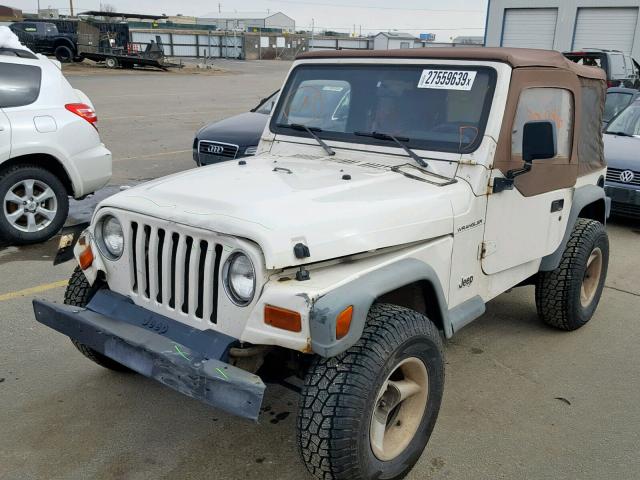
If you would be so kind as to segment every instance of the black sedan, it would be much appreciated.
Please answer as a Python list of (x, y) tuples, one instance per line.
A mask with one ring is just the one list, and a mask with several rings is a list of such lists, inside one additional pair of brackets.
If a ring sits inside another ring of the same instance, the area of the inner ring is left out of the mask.
[(255, 155), (260, 138), (267, 122), (270, 113), (277, 100), (279, 92), (278, 90), (261, 101), (255, 108), (248, 112), (206, 125), (197, 132), (193, 144), (193, 157), (198, 166), (202, 166), (248, 156)]

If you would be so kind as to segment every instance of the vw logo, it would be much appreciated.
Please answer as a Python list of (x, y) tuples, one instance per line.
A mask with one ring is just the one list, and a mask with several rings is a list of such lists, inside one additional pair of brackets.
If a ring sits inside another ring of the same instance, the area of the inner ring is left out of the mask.
[(205, 148), (207, 148), (207, 152), (213, 154), (222, 154), (224, 151), (224, 147), (217, 145), (209, 145)]
[(626, 170), (621, 173), (619, 178), (622, 183), (630, 183), (634, 180), (635, 176), (633, 171), (629, 170)]

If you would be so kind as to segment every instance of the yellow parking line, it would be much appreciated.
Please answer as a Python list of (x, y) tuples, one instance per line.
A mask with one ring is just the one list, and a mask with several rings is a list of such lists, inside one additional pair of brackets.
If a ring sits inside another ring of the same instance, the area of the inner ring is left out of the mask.
[(68, 284), (68, 280), (64, 280), (41, 285), (3, 294), (0, 294), (0, 302), (14, 299), (44, 292), (50, 290), (58, 288), (64, 287)]

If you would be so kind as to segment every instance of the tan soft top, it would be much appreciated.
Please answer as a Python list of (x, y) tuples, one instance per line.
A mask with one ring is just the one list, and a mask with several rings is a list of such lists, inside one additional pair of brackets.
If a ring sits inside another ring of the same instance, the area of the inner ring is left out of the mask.
[(425, 48), (386, 50), (326, 50), (310, 52), (299, 55), (297, 59), (357, 58), (379, 58), (440, 59), (494, 61), (506, 63), (514, 68), (535, 67), (557, 68), (571, 71), (581, 77), (602, 80), (606, 80), (606, 76), (603, 70), (599, 68), (579, 65), (567, 59), (560, 52), (540, 49), (467, 47)]

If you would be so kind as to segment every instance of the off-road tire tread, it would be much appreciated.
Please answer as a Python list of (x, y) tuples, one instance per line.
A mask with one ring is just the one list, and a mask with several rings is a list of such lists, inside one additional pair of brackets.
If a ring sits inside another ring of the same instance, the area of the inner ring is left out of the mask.
[[(582, 283), (574, 281), (576, 277), (581, 275), (583, 266), (580, 262), (580, 258), (588, 257), (598, 236), (603, 234), (607, 239), (605, 229), (603, 224), (597, 221), (579, 217), (571, 234), (561, 259), (560, 265), (555, 270), (547, 272), (540, 272), (535, 289), (535, 297), (538, 316), (548, 325), (566, 331), (573, 331), (583, 326), (587, 322), (579, 318), (577, 310), (581, 305), (575, 305), (576, 290)], [(603, 275), (606, 276), (607, 264), (603, 265)], [(602, 253), (608, 257), (608, 239), (607, 242), (607, 252)], [(598, 295), (594, 301), (599, 300)]]
[[(43, 242), (54, 236), (63, 226), (68, 214), (69, 202), (67, 194), (58, 199), (58, 210), (64, 213), (61, 217), (61, 221), (56, 222), (60, 224), (54, 228), (52, 233), (43, 237), (37, 237), (31, 241), (15, 235), (21, 235), (8, 232), (3, 232), (4, 227), (0, 226), (0, 238), (5, 238), (14, 244), (22, 245)], [(30, 169), (45, 173), (45, 175), (50, 175), (59, 183), (59, 185), (66, 194), (66, 189), (62, 181), (54, 174), (45, 168), (34, 164), (27, 163), (12, 166), (4, 169), (0, 166), (0, 184), (6, 178), (15, 173), (28, 169)], [(3, 210), (2, 199), (0, 199), (0, 215), (3, 215)], [(52, 229), (49, 225), (48, 229)], [(51, 184), (49, 187), (53, 187)]]
[[(385, 304), (376, 304), (371, 307), (363, 334), (356, 344), (340, 355), (328, 359), (317, 356), (313, 361), (302, 390), (297, 420), (297, 441), (299, 452), (309, 472), (319, 480), (359, 479), (356, 447), (350, 440), (357, 428), (356, 421), (359, 415), (359, 407), (368, 387), (377, 380), (376, 375), (385, 361), (404, 340), (416, 335), (426, 336), (433, 340), (442, 358), (444, 358), (442, 342), (437, 327), (424, 316), (412, 310), (400, 306)], [(438, 374), (444, 382), (444, 368)], [(438, 403), (433, 419), (434, 424), (439, 408)]]
[[(75, 267), (64, 294), (64, 304), (85, 308), (95, 293), (99, 288), (90, 285), (80, 267)], [(129, 368), (120, 364), (85, 345), (72, 339), (72, 343), (84, 356), (102, 367), (112, 370), (122, 372), (132, 372)]]

